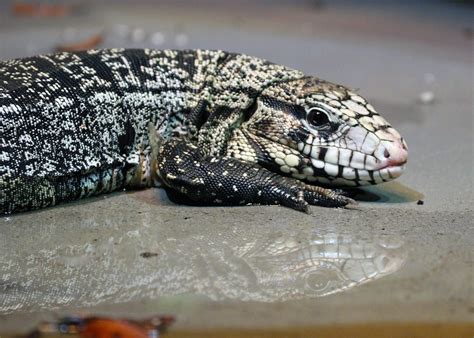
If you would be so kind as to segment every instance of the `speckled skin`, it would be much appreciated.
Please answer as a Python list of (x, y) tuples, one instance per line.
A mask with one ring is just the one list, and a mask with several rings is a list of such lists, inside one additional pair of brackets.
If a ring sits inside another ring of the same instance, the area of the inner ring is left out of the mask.
[[(57, 203), (121, 189), (149, 187), (163, 183), (168, 187), (198, 203), (231, 205), (252, 203), (281, 204), (300, 210), (308, 210), (308, 203), (342, 207), (352, 200), (331, 191), (307, 183), (354, 185), (382, 182), (396, 176), (398, 172), (383, 172), (375, 167), (386, 139), (401, 139), (397, 132), (360, 97), (343, 87), (307, 77), (303, 73), (256, 58), (219, 51), (196, 50), (192, 51), (107, 49), (70, 53), (61, 53), (0, 62), (0, 213), (8, 213), (51, 206)], [(341, 149), (360, 152), (366, 158), (343, 165)], [(311, 112), (316, 107), (330, 119), (315, 122)], [(335, 148), (339, 154), (333, 159), (338, 171), (328, 166), (333, 158), (326, 155)], [(362, 151), (367, 134), (372, 140), (373, 145)], [(359, 142), (354, 131), (366, 134)], [(346, 138), (356, 140), (351, 145)], [(342, 172), (350, 167), (353, 172)], [(360, 174), (354, 166), (360, 165)]]

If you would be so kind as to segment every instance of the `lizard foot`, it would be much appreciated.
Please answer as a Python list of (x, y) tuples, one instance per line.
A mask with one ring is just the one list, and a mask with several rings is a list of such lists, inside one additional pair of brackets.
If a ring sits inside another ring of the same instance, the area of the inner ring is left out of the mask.
[(236, 205), (255, 204), (280, 204), (300, 211), (309, 212), (309, 205), (317, 205), (329, 207), (343, 207), (349, 204), (355, 204), (354, 200), (332, 190), (304, 183), (293, 178), (282, 176), (268, 170), (254, 163), (245, 162), (232, 158), (216, 158), (203, 155), (198, 147), (190, 143), (174, 140), (163, 143), (158, 154), (158, 165), (160, 176), (166, 186), (184, 195), (189, 199), (200, 204)]
[(354, 205), (358, 203), (350, 198), (330, 189), (323, 188), (318, 186), (311, 185), (289, 178), (282, 178), (278, 181), (268, 185), (266, 189), (268, 198), (275, 197), (274, 203), (284, 205), (291, 208), (308, 213), (310, 212), (309, 205), (315, 205), (327, 207), (344, 207), (348, 205)]

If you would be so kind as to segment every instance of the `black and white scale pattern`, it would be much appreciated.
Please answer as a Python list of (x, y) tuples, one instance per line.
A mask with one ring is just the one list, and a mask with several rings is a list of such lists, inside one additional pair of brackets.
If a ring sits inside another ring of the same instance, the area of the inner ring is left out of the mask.
[(406, 145), (397, 132), (362, 98), (344, 87), (306, 76), (302, 73), (258, 58), (220, 51), (197, 50), (106, 49), (46, 55), (0, 62), (0, 214), (45, 207), (66, 201), (121, 189), (141, 188), (162, 184), (197, 203), (232, 205), (254, 203), (286, 205), (299, 210), (307, 210), (309, 204), (343, 206), (352, 201), (330, 190), (315, 186), (317, 182), (327, 185), (354, 185), (379, 183), (399, 176), (404, 166), (383, 166), (389, 147), (395, 142)]

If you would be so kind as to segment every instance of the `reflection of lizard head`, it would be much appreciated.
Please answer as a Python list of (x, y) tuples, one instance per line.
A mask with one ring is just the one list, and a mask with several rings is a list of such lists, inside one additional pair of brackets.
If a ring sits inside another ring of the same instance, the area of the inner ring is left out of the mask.
[(384, 238), (367, 241), (356, 240), (350, 237), (333, 234), (328, 234), (323, 236), (314, 236), (308, 240), (303, 237), (282, 236), (271, 240), (260, 246), (255, 245), (252, 251), (247, 253), (244, 259), (251, 266), (259, 281), (261, 290), (271, 298), (280, 299), (296, 298), (306, 296), (322, 296), (341, 291), (395, 272), (401, 267), (406, 257), (402, 249), (404, 243), (392, 238)]

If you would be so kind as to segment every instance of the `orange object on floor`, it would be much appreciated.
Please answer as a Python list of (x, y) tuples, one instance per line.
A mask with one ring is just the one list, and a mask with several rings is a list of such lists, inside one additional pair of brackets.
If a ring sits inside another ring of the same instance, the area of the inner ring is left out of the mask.
[(148, 338), (148, 332), (144, 329), (127, 321), (102, 318), (95, 319), (87, 319), (83, 330), (79, 333), (81, 338)]
[(173, 316), (166, 315), (164, 316), (155, 316), (144, 320), (122, 319), (115, 319), (103, 317), (78, 317), (74, 316), (66, 317), (57, 322), (43, 322), (34, 330), (27, 335), (26, 338), (38, 338), (48, 334), (60, 337), (66, 336), (86, 338), (139, 338), (160, 337), (175, 320)]
[(59, 45), (56, 49), (58, 50), (56, 51), (67, 52), (71, 52), (78, 51), (95, 48), (96, 47), (102, 43), (103, 39), (102, 35), (100, 34), (96, 34), (82, 41), (75, 43)]
[(28, 16), (51, 17), (62, 17), (68, 15), (72, 12), (71, 6), (63, 4), (39, 4), (18, 2), (14, 2), (11, 6), (12, 13), (18, 16)]

